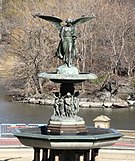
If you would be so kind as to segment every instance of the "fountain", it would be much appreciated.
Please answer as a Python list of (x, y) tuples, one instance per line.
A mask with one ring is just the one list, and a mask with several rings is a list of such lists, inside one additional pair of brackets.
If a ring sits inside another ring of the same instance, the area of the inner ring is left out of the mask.
[(52, 73), (46, 72), (40, 73), (39, 76), (41, 78), (48, 79), (54, 82), (60, 84), (60, 90), (54, 93), (54, 113), (49, 120), (47, 125), (40, 127), (32, 128), (16, 129), (14, 135), (19, 139), (21, 143), (27, 146), (30, 146), (34, 148), (34, 161), (40, 161), (40, 152), (42, 148), (42, 161), (90, 161), (94, 161), (100, 147), (111, 145), (115, 143), (122, 135), (114, 129), (109, 129), (97, 128), (89, 126), (86, 126), (84, 119), (78, 116), (77, 114), (79, 110), (79, 101), (78, 97), (79, 95), (79, 91), (75, 91), (75, 84), (82, 82), (86, 80), (96, 79), (98, 77), (94, 74), (90, 73), (80, 73), (73, 63), (77, 55), (76, 44), (75, 40), (76, 40), (75, 26), (79, 24), (90, 20), (94, 18), (94, 16), (90, 17), (82, 17), (75, 20), (68, 19), (66, 22), (66, 25), (61, 26), (62, 20), (56, 17), (52, 16), (46, 16), (37, 14), (33, 16), (36, 17), (41, 18), (53, 23), (57, 27), (60, 32), (60, 38), (61, 38), (56, 55), (60, 59), (62, 59), (64, 63), (56, 69), (56, 71)]

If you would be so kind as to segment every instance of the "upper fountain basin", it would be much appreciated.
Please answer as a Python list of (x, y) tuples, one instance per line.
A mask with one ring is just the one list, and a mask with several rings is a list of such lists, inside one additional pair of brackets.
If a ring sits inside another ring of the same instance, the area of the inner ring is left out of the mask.
[(79, 73), (79, 70), (74, 66), (69, 67), (65, 64), (60, 66), (59, 66), (56, 71), (57, 72), (44, 72), (39, 74), (38, 76), (41, 78), (45, 78), (50, 80), (56, 83), (77, 83), (82, 82), (86, 80), (90, 80), (95, 79), (98, 77), (95, 74), (91, 73)]
[(55, 72), (53, 73), (54, 72), (50, 73), (48, 72), (44, 72), (37, 75), (41, 78), (45, 78), (50, 80), (56, 83), (78, 83), (88, 80), (96, 79), (97, 77), (95, 74), (91, 73), (87, 73), (71, 74), (59, 74)]

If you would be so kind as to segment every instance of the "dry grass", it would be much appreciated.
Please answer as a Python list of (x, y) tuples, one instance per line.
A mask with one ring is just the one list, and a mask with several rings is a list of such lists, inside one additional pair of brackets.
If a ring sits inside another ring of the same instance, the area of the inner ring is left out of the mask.
[(5, 54), (0, 60), (0, 77), (6, 78), (10, 78), (12, 76), (14, 67), (15, 67), (18, 62), (18, 61), (17, 57), (16, 57), (9, 53)]

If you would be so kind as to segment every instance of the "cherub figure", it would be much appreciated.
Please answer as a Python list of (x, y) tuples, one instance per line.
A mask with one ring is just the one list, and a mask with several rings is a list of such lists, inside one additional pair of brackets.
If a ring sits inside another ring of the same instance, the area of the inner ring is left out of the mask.
[(73, 102), (72, 104), (73, 99), (72, 101), (72, 95), (68, 92), (65, 97), (64, 99), (65, 103), (64, 101), (65, 109), (65, 113), (67, 117), (71, 117), (72, 115), (72, 108)]
[(54, 93), (55, 102), (54, 105), (54, 116), (60, 116), (59, 105), (59, 103), (60, 97), (58, 92)]
[(74, 97), (74, 101), (73, 99), (74, 107), (73, 105), (74, 109), (73, 112), (74, 110), (74, 115), (78, 115), (77, 114), (79, 111), (79, 100), (78, 95), (79, 97), (79, 92), (77, 92), (79, 91), (75, 92)]

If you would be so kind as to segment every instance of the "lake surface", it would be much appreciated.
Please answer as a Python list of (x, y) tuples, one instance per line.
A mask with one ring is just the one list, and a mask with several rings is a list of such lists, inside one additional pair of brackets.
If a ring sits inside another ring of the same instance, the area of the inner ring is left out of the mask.
[[(41, 105), (28, 104), (18, 103), (9, 102), (5, 96), (1, 95), (0, 96), (0, 124), (8, 123), (11, 124), (23, 123), (26, 124), (32, 123), (33, 124), (46, 124), (50, 118), (53, 114), (53, 107), (49, 106)], [(93, 119), (96, 117), (100, 115), (104, 115), (108, 116), (111, 120), (111, 126), (112, 128), (121, 129), (131, 129), (135, 130), (135, 107), (131, 108), (115, 109), (103, 109), (99, 108), (93, 109), (80, 109), (80, 112), (77, 114), (82, 117), (83, 117), (86, 122), (86, 125), (93, 125)]]

